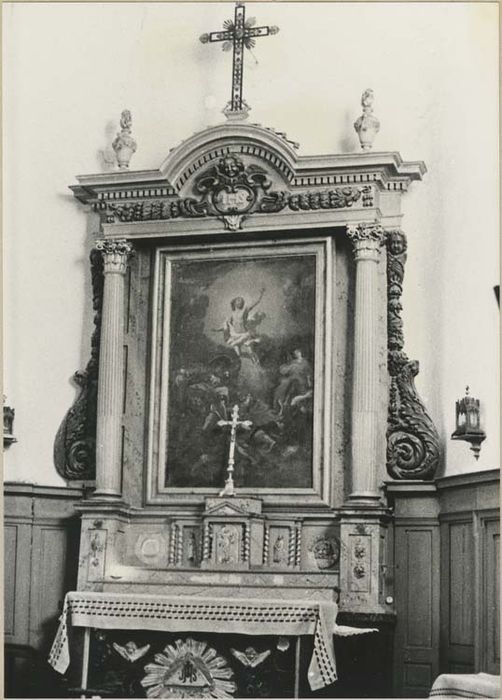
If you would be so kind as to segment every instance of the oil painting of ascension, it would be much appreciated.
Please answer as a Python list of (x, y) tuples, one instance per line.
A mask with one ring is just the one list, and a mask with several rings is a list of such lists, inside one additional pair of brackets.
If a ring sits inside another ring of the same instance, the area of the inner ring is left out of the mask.
[(219, 259), (209, 258), (171, 262), (169, 393), (166, 487), (220, 487), (224, 481), (227, 467), (229, 434), (222, 422), (231, 420), (233, 406), (238, 406), (239, 420), (249, 422), (237, 430), (235, 450), (235, 484), (241, 488), (312, 488), (312, 459), (316, 282), (316, 259), (314, 255), (247, 256)]

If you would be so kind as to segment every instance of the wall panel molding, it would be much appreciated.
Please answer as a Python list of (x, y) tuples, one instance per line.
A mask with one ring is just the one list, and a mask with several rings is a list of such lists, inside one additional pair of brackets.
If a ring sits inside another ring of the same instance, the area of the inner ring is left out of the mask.
[(487, 672), (500, 673), (499, 646), (499, 551), (498, 547), (499, 527), (499, 470), (485, 472), (457, 475), (437, 480), (440, 507), (441, 539), (441, 672), (460, 673)]
[(475, 514), (474, 521), (474, 528), (478, 545), (477, 552), (477, 589), (476, 593), (477, 629), (478, 636), (475, 663), (476, 670), (496, 674), (500, 674), (500, 521), (498, 511), (487, 510)]
[(57, 624), (66, 591), (75, 588), (78, 562), (78, 540), (80, 520), (74, 508), (74, 503), (83, 497), (80, 489), (47, 487), (25, 484), (5, 483), (4, 488), (4, 608), (6, 672), (5, 687), (7, 697), (17, 693), (25, 694), (30, 683), (34, 683), (47, 667), (46, 658), (57, 628)]
[(412, 697), (423, 697), (427, 695), (434, 679), (438, 675), (439, 635), (439, 526), (408, 525), (396, 527), (396, 569), (395, 584), (397, 617), (395, 654), (396, 658), (395, 674), (398, 685), (396, 692), (397, 696)]
[(387, 482), (387, 492), (394, 509), (395, 568), (394, 589), (397, 618), (394, 654), (394, 695), (398, 697), (427, 697), (432, 683), (439, 673), (470, 673), (482, 671), (496, 674), (500, 672), (499, 626), (500, 602), (499, 544), (500, 540), (499, 509), (499, 470), (439, 478), (432, 484)]
[(427, 697), (433, 681), (438, 674), (439, 666), (439, 584), (440, 534), (437, 493), (434, 484), (388, 484), (388, 493), (394, 508), (394, 557), (395, 561), (394, 578), (394, 593), (397, 617), (394, 651), (394, 697)]

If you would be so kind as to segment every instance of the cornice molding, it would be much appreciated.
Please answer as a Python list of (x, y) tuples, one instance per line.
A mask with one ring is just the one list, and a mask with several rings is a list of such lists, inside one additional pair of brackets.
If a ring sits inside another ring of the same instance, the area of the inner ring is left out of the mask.
[(81, 499), (84, 494), (84, 487), (55, 486), (51, 486), (36, 484), (31, 484), (22, 482), (8, 481), (4, 483), (4, 496), (23, 496), (31, 498), (36, 497), (46, 498)]
[(480, 485), (490, 483), (497, 484), (500, 480), (500, 469), (491, 469), (485, 470), (455, 474), (451, 474), (436, 478), (435, 482), (439, 490), (462, 487), (471, 487), (475, 485)]
[(206, 129), (191, 136), (172, 149), (158, 169), (131, 171), (121, 171), (77, 176), (77, 184), (70, 187), (77, 199), (84, 203), (124, 200), (132, 201), (171, 197), (175, 199), (185, 190), (190, 182), (227, 155), (233, 154), (248, 161), (258, 161), (274, 178), (277, 186), (292, 193), (301, 189), (325, 188), (329, 186), (368, 185), (375, 183), (380, 190), (404, 192), (412, 181), (421, 180), (426, 171), (425, 163), (418, 161), (405, 162), (398, 152), (332, 154), (299, 156), (289, 141), (282, 135), (258, 125), (239, 123), (228, 123)]

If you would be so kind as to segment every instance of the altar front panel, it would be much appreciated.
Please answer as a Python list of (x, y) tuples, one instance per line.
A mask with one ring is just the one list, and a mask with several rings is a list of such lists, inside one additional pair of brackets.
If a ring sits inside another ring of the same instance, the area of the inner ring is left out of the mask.
[[(165, 697), (212, 697), (211, 692), (222, 693), (227, 688), (232, 690), (232, 698), (258, 698), (263, 697), (286, 698), (298, 697), (295, 691), (298, 673), (295, 656), (299, 637), (278, 637), (263, 635), (256, 640), (242, 635), (191, 634), (187, 635), (156, 632), (151, 633), (95, 630), (91, 634), (89, 649), (89, 670), (87, 682), (88, 689), (99, 689), (103, 696), (114, 698), (138, 698), (147, 697), (147, 692), (163, 692)], [(183, 665), (177, 666), (176, 660), (183, 655), (186, 648), (194, 649), (199, 656), (215, 655), (206, 663), (200, 661), (200, 668), (188, 669)], [(131, 664), (116, 651), (117, 647), (124, 647), (133, 643), (140, 651), (148, 647), (144, 655)], [(304, 645), (308, 644), (308, 638), (304, 638)]]

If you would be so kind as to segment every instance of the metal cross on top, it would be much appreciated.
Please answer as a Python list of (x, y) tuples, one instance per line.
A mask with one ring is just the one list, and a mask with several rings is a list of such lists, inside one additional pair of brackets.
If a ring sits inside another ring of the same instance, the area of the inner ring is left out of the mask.
[(227, 105), (224, 112), (228, 118), (245, 118), (249, 112), (249, 108), (242, 96), (243, 72), (243, 61), (244, 47), (251, 50), (255, 45), (255, 37), (266, 36), (275, 34), (280, 30), (275, 26), (270, 26), (253, 27), (255, 22), (254, 18), (245, 19), (245, 8), (244, 4), (237, 2), (235, 9), (234, 21), (228, 19), (222, 24), (225, 30), (203, 34), (200, 38), (201, 43), (216, 42), (224, 42), (222, 47), (224, 51), (228, 51), (233, 45), (232, 86), (231, 100)]

